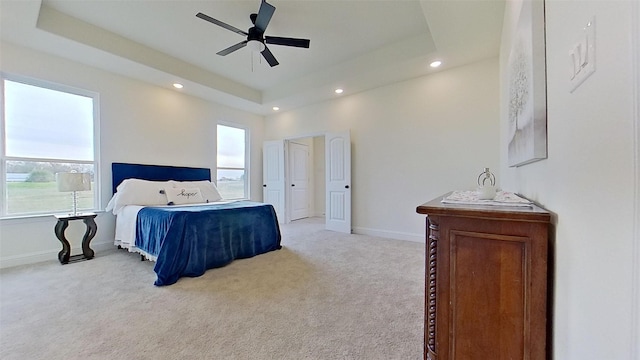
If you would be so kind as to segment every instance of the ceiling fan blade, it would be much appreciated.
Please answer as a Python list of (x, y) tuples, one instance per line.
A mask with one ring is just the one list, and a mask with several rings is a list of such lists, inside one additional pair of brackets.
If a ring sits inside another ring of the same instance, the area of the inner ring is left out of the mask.
[(255, 27), (263, 33), (264, 33), (275, 11), (275, 7), (269, 4), (263, 0), (261, 3), (257, 16), (255, 23)]
[(211, 17), (203, 13), (199, 12), (200, 13), (196, 14), (197, 17), (214, 24), (234, 32), (238, 33), (238, 34), (247, 36), (249, 34), (248, 33), (228, 24), (225, 23)]
[(270, 66), (273, 67), (279, 64), (279, 63), (274, 56), (266, 46), (265, 48), (261, 53)]
[(309, 48), (310, 40), (305, 39), (278, 37), (265, 36), (264, 38), (266, 43), (271, 44), (278, 45), (291, 46), (296, 47)]
[(217, 54), (223, 56), (227, 55), (246, 46), (248, 41), (246, 40), (231, 46), (218, 52)]

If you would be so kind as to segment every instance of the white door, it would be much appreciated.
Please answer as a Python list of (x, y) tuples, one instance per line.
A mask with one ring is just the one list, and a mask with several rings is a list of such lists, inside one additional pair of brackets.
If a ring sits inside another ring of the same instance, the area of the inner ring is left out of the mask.
[(285, 221), (284, 213), (285, 207), (285, 179), (284, 156), (284, 141), (266, 141), (263, 145), (263, 201), (272, 205), (276, 212), (278, 219), (281, 223)]
[(289, 163), (290, 185), (290, 220), (296, 220), (309, 217), (309, 208), (310, 204), (309, 191), (309, 149), (307, 145), (297, 143), (293, 142), (289, 142)]
[(326, 216), (326, 229), (346, 233), (351, 233), (351, 155), (350, 134), (348, 131), (343, 133), (327, 133), (325, 136), (326, 188), (326, 207), (325, 212)]

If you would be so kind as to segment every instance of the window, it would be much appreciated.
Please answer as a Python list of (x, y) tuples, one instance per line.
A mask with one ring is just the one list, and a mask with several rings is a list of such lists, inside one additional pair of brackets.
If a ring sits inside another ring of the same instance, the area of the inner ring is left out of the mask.
[(96, 139), (98, 95), (65, 86), (11, 76), (2, 75), (2, 84), (0, 142), (2, 201), (0, 216), (12, 216), (69, 212), (73, 206), (73, 195), (69, 192), (59, 192), (56, 183), (56, 173), (65, 172), (89, 173), (91, 178), (91, 190), (77, 192), (78, 210), (91, 210), (97, 208), (97, 178)]
[(247, 162), (246, 156), (248, 153), (248, 130), (237, 126), (217, 125), (217, 188), (224, 199), (249, 199), (249, 194)]

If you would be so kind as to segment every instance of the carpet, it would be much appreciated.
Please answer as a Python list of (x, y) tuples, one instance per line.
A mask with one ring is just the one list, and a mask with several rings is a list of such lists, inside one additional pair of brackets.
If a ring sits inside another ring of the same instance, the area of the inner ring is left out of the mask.
[(90, 261), (61, 265), (55, 260), (42, 263), (5, 269), (0, 272), (0, 358), (5, 359), (272, 359), (422, 359), (424, 306), (424, 244), (352, 234), (343, 234), (324, 230), (324, 219), (312, 218), (281, 225), (283, 249), (247, 259), (238, 260), (222, 268), (210, 270), (198, 278), (181, 278), (174, 286), (154, 287), (153, 263), (140, 261), (138, 255), (119, 250), (100, 252)]

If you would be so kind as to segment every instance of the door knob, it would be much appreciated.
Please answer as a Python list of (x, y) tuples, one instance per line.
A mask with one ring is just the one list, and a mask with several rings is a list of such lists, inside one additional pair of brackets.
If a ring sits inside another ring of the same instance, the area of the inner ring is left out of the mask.
[(349, 189), (349, 185), (345, 185), (345, 189)]
[(267, 185), (265, 184), (263, 184), (263, 187), (267, 187)]
[(296, 186), (294, 185), (296, 184), (291, 184), (292, 187)]

